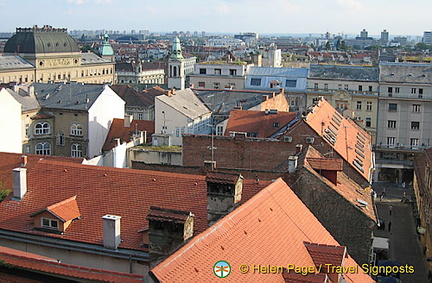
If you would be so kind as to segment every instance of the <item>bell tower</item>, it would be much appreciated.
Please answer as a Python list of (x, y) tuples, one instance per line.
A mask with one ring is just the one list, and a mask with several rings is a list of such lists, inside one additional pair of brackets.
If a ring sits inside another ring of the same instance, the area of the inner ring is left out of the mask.
[(171, 54), (168, 61), (168, 88), (173, 89), (171, 88), (175, 88), (181, 90), (185, 89), (185, 72), (184, 59), (182, 55), (180, 40), (176, 37), (173, 42), (172, 48), (171, 50)]

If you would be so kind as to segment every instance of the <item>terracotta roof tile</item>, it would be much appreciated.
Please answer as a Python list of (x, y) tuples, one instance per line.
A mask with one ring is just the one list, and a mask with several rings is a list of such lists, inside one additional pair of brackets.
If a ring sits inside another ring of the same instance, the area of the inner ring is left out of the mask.
[(0, 247), (0, 260), (15, 267), (42, 273), (47, 273), (81, 279), (103, 282), (142, 282), (144, 276), (135, 274), (117, 272), (91, 268), (87, 268), (83, 266), (72, 265), (58, 262), (56, 259), (45, 257), (4, 247)]
[(114, 118), (108, 133), (104, 144), (102, 149), (105, 151), (109, 151), (117, 145), (115, 139), (119, 138), (121, 143), (126, 142), (130, 142), (135, 134), (139, 131), (146, 131), (148, 136), (154, 133), (155, 126), (155, 122), (153, 121), (137, 120), (133, 120), (130, 125), (130, 127), (124, 127), (124, 119)]
[(321, 244), (308, 242), (304, 242), (304, 244), (312, 258), (312, 259), (316, 266), (324, 265), (326, 264), (330, 264), (334, 266), (342, 266), (344, 259), (346, 255), (346, 247), (342, 246), (332, 245)]
[(243, 178), (240, 174), (230, 173), (219, 172), (213, 171), (209, 171), (206, 176), (206, 181), (209, 182), (215, 183), (230, 184), (236, 184), (239, 179), (243, 179)]
[[(298, 266), (314, 266), (313, 260), (303, 242), (306, 241), (338, 246), (337, 242), (286, 184), (282, 179), (277, 179), (248, 201), (220, 220), (204, 232), (196, 236), (169, 257), (152, 269), (152, 273), (162, 282), (216, 282), (217, 277), (213, 273), (214, 264), (221, 260), (227, 261), (231, 267), (231, 272), (228, 278), (229, 282), (286, 282), (282, 274), (261, 274), (252, 271), (254, 266), (263, 265), (279, 266), (286, 267), (289, 263)], [(351, 274), (344, 274), (346, 282), (374, 282), (369, 276), (363, 273)], [(349, 255), (345, 262), (345, 267), (358, 265)], [(248, 273), (243, 274), (238, 270), (242, 264), (247, 264), (250, 269)], [(318, 282), (313, 278), (309, 282)]]
[(296, 118), (296, 113), (290, 112), (282, 112), (280, 111), (276, 114), (268, 114), (264, 111), (240, 110), (234, 110), (230, 112), (230, 114), (225, 133), (225, 135), (229, 136), (231, 132), (239, 132), (256, 133), (257, 135), (256, 137), (264, 138), (268, 138), (286, 125), (290, 122)]
[[(194, 234), (202, 233), (208, 226), (207, 217), (207, 184), (204, 176), (129, 169), (111, 168), (54, 161), (50, 158), (36, 161), (33, 156), (29, 160), (27, 167), (28, 188), (27, 193), (21, 201), (12, 200), (11, 193), (0, 205), (0, 229), (45, 236), (103, 246), (102, 216), (108, 214), (121, 216), (122, 240), (119, 248), (143, 250), (142, 245), (142, 235), (137, 232), (148, 227), (148, 222), (146, 218), (151, 206), (155, 206), (191, 212), (195, 215), (194, 222)], [(33, 229), (33, 219), (30, 215), (45, 209), (53, 204), (63, 201), (75, 194), (82, 218), (72, 224), (62, 236)], [(6, 153), (0, 153), (0, 177), (4, 187), (12, 188), (12, 169), (18, 167), (20, 163), (20, 155), (13, 155)], [(246, 201), (266, 186), (268, 182), (262, 181), (256, 185), (254, 180), (244, 180), (242, 200)]]
[(323, 170), (342, 171), (343, 169), (343, 163), (342, 159), (332, 158), (316, 158), (308, 157), (307, 160), (313, 169), (318, 170)]
[(64, 222), (72, 220), (77, 218), (81, 216), (80, 213), (77, 202), (76, 201), (76, 195), (72, 197), (65, 200), (49, 206), (47, 207), (46, 211), (50, 212), (56, 216), (61, 220)]
[(367, 180), (370, 181), (373, 164), (372, 163), (372, 140), (370, 134), (360, 127), (353, 121), (345, 118), (325, 100), (321, 99), (315, 104), (310, 109), (304, 120), (318, 135), (322, 136), (325, 141), (346, 161)]
[(175, 210), (170, 209), (151, 206), (149, 212), (147, 216), (147, 220), (160, 221), (166, 221), (178, 223), (184, 223), (191, 215), (193, 218), (193, 214), (187, 211)]

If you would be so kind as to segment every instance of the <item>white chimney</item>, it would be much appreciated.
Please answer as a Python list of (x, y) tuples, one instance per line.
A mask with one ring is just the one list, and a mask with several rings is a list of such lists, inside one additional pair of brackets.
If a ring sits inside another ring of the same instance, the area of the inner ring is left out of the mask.
[(21, 168), (17, 168), (13, 169), (13, 184), (14, 198), (20, 200), (24, 197), (27, 191), (27, 179), (26, 174), (27, 168), (19, 167)]
[(288, 159), (288, 172), (291, 173), (295, 172), (297, 167), (298, 156), (289, 156)]
[(124, 118), (124, 126), (125, 128), (129, 128), (131, 125), (132, 120), (133, 122), (133, 115), (125, 115)]
[(102, 217), (103, 221), (103, 243), (105, 248), (113, 249), (117, 249), (120, 243), (121, 243), (120, 234), (121, 234), (120, 227), (120, 221), (121, 217), (120, 216), (112, 215), (106, 215)]

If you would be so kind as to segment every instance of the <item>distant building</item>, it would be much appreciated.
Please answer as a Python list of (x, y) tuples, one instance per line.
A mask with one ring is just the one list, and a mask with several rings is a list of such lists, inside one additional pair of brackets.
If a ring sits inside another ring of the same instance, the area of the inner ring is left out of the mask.
[(163, 69), (151, 68), (153, 69), (145, 69), (140, 59), (137, 59), (137, 61), (116, 63), (116, 82), (119, 84), (137, 84), (160, 85), (164, 84), (165, 78), (165, 73)]
[(380, 42), (382, 46), (387, 46), (387, 45), (389, 41), (389, 33), (385, 28), (381, 33), (381, 35)]
[[(11, 82), (22, 83), (28, 83), (39, 82), (43, 83), (52, 82), (64, 82), (73, 81), (89, 83), (110, 83), (114, 82), (114, 67), (115, 63), (112, 59), (111, 55), (107, 55), (109, 59), (104, 59), (93, 53), (81, 53), (75, 40), (67, 34), (67, 30), (62, 28), (54, 28), (50, 26), (44, 26), (41, 28), (35, 26), (31, 28), (16, 28), (16, 34), (9, 39), (4, 48), (4, 56), (0, 56), (0, 83), (7, 83)], [(108, 46), (104, 46), (104, 50), (108, 50)]]
[(432, 31), (425, 31), (423, 35), (423, 43), (427, 44), (432, 45)]

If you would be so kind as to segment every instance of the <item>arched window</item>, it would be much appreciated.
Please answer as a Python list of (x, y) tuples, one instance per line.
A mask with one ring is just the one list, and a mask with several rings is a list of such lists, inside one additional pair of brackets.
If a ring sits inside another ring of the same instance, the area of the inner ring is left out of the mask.
[(37, 143), (35, 147), (35, 153), (41, 155), (51, 155), (51, 144), (48, 142), (40, 142), (42, 143)]
[(64, 146), (65, 142), (64, 132), (63, 131), (59, 131), (57, 137), (57, 145)]
[(70, 132), (72, 136), (83, 136), (83, 132), (82, 127), (79, 123), (73, 123), (71, 126), (71, 132)]
[(83, 157), (82, 146), (79, 144), (72, 144), (71, 147), (71, 157)]
[(35, 135), (51, 134), (50, 133), (50, 124), (47, 122), (38, 122), (35, 126), (35, 132), (34, 130)]

